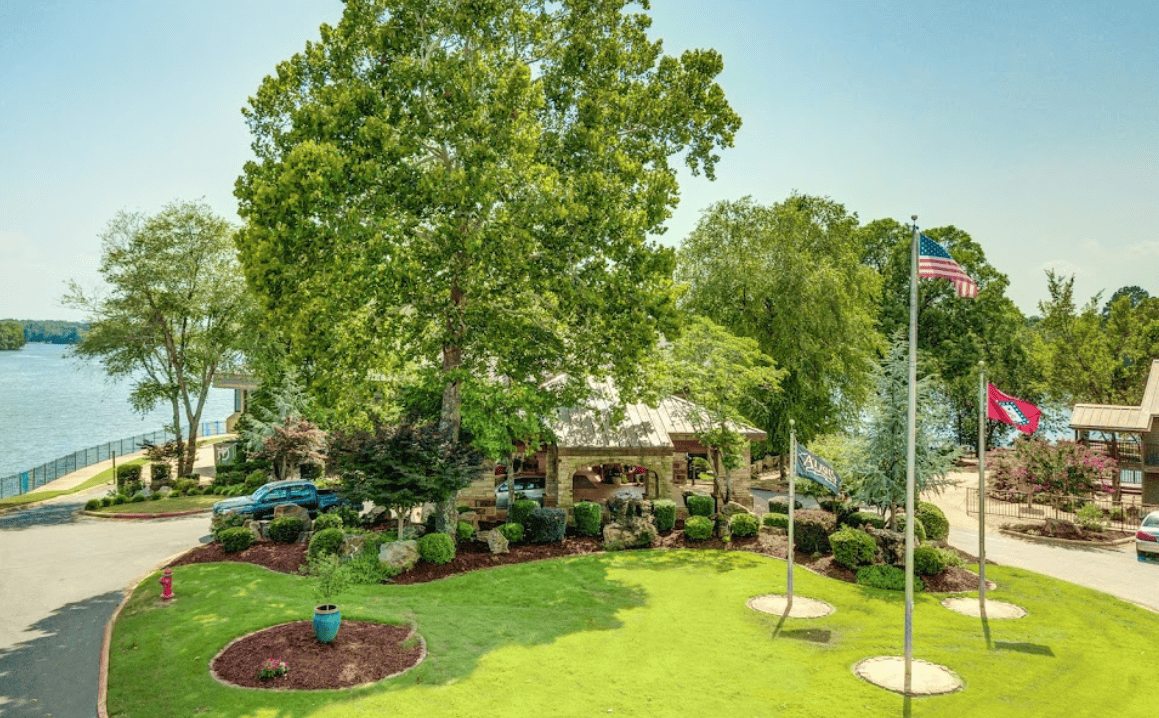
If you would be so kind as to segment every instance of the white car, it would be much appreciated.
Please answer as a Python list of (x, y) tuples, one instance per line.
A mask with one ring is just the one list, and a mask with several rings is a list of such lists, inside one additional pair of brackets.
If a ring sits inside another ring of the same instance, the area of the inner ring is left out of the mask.
[(1136, 535), (1136, 551), (1139, 558), (1149, 557), (1154, 558), (1159, 558), (1159, 511), (1153, 511), (1145, 517)]

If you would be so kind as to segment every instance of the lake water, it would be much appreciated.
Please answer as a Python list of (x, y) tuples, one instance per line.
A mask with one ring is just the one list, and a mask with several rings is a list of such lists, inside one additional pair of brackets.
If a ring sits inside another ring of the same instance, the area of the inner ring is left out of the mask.
[[(82, 363), (66, 356), (70, 346), (31, 343), (16, 351), (0, 351), (0, 477), (20, 472), (88, 447), (162, 429), (172, 418), (171, 408), (166, 404), (145, 415), (135, 412), (128, 400), (132, 387), (132, 381), (110, 382), (99, 363)], [(222, 421), (233, 412), (233, 390), (211, 388), (202, 415), (202, 422)]]

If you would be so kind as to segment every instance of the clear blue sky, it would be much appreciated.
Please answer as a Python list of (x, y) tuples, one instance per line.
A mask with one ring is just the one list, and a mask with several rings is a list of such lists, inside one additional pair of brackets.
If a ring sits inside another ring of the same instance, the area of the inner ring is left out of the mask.
[[(990, 261), (1011, 279), (1010, 296), (1029, 315), (1046, 295), (1045, 267), (1075, 274), (1078, 299), (1133, 283), (1159, 295), (1159, 12), (1153, 2), (937, 1), (894, 2), (745, 0), (653, 0), (653, 31), (671, 55), (690, 47), (714, 47), (726, 60), (720, 83), (745, 124), (719, 165), (717, 182), (683, 176), (681, 204), (661, 241), (676, 246), (711, 202), (751, 195), (763, 203), (777, 202), (796, 191), (830, 196), (863, 220), (918, 215), (921, 227), (956, 224), (981, 243)], [(337, 0), (201, 0), (197, 2), (0, 0), (0, 318), (82, 318), (58, 303), (69, 278), (96, 286), (100, 231), (119, 209), (157, 211), (170, 200), (203, 198), (222, 215), (237, 220), (233, 184), (249, 154), (249, 136), (239, 111), (264, 76), (318, 34), (319, 23), (336, 23), (343, 5)]]

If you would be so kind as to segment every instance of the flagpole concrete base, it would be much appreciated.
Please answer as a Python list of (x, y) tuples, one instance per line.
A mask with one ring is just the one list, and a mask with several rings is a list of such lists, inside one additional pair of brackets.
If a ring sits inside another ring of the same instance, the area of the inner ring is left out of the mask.
[[(820, 600), (799, 596), (793, 596), (792, 606), (787, 615), (793, 618), (817, 618), (826, 616), (835, 612), (835, 607), (828, 603)], [(781, 594), (767, 594), (750, 599), (746, 604), (750, 608), (757, 611), (773, 615), (784, 616), (788, 607), (788, 596)]]
[[(955, 692), (963, 689), (963, 684), (960, 678), (948, 668), (919, 659), (912, 659), (912, 666), (910, 695), (919, 696), (937, 695)], [(875, 685), (900, 694), (905, 695), (904, 686), (905, 658), (900, 656), (881, 656), (862, 660), (853, 667), (853, 672), (860, 678)]]
[[(1028, 613), (1025, 609), (1017, 605), (1001, 601), (997, 601), (986, 598), (985, 603), (985, 617), (996, 619), (1017, 619), (1025, 617)], [(982, 617), (982, 607), (978, 598), (970, 598), (958, 597), (941, 600), (941, 605), (948, 609), (967, 616), (976, 617)]]

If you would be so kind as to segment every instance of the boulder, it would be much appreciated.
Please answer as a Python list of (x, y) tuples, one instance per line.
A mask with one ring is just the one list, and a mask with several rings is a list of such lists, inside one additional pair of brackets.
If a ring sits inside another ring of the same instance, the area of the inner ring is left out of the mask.
[(874, 539), (878, 549), (878, 556), (881, 563), (904, 567), (905, 561), (905, 534), (901, 532), (891, 531), (887, 529), (877, 529), (871, 525), (865, 525), (864, 530)]
[(415, 566), (420, 558), (416, 540), (404, 540), (383, 544), (379, 551), (379, 562), (390, 569), (393, 576), (406, 572)]
[(285, 503), (274, 506), (273, 519), (289, 516), (300, 518), (303, 522), (302, 531), (306, 532), (310, 531), (312, 527), (312, 523), (309, 512), (306, 508), (292, 503)]
[(509, 552), (509, 541), (498, 529), (489, 530), (485, 535), (487, 544), (492, 554), (500, 554)]
[(655, 527), (651, 522), (637, 521), (629, 524), (607, 524), (603, 530), (603, 542), (606, 550), (622, 550), (636, 548), (647, 548), (653, 545), (657, 537), (657, 532)]
[(459, 514), (459, 521), (463, 521), (469, 523), (477, 532), (479, 528), (479, 514), (474, 511), (468, 511)]
[(733, 515), (741, 513), (753, 513), (747, 508), (740, 503), (733, 501), (729, 501), (723, 508), (721, 512), (726, 518), (731, 518)]
[(252, 532), (255, 542), (264, 538), (266, 532), (262, 522), (250, 519), (243, 524), (244, 528)]
[(378, 506), (374, 506), (363, 516), (362, 521), (364, 525), (373, 527), (390, 521), (390, 512), (384, 507)]
[(345, 535), (341, 551), (341, 556), (352, 556), (356, 555), (362, 551), (366, 541), (365, 535)]
[[(161, 485), (160, 488), (155, 489), (155, 492), (159, 494), (164, 497), (172, 493), (173, 490), (171, 486), (167, 485)], [(159, 482), (154, 482), (155, 487)]]

